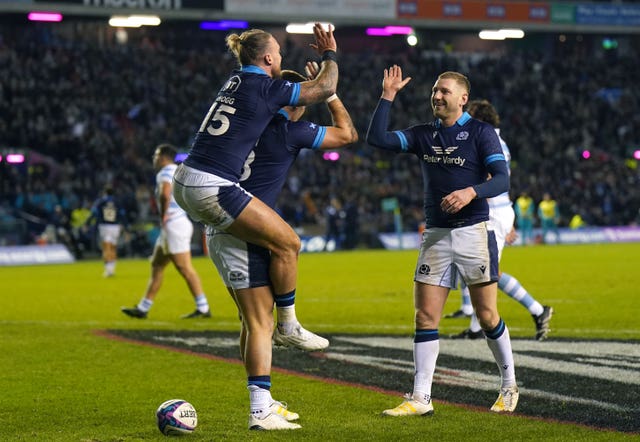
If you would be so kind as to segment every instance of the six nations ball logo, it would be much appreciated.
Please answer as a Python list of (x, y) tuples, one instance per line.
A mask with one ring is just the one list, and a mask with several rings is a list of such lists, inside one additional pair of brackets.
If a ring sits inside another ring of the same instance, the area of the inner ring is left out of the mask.
[[(637, 393), (640, 389), (640, 346), (637, 342), (569, 340), (550, 340), (541, 342), (529, 339), (512, 339), (513, 350), (520, 393), (519, 414), (564, 421), (627, 432), (640, 432), (640, 407)], [(413, 381), (413, 336), (353, 335), (339, 334), (327, 337), (332, 344), (326, 351), (308, 353), (290, 349), (274, 348), (273, 359), (274, 370), (280, 368), (310, 376), (317, 376), (320, 372), (324, 378), (350, 383), (354, 386), (395, 391), (400, 395), (411, 389)], [(493, 402), (500, 383), (496, 365), (484, 340), (454, 340), (443, 337), (440, 344), (440, 353), (434, 380), (432, 395), (436, 404), (440, 401), (488, 408)], [(236, 361), (238, 350), (238, 332), (196, 331), (183, 332), (138, 330), (118, 330), (102, 333), (106, 336), (122, 338), (143, 344), (181, 349)]]

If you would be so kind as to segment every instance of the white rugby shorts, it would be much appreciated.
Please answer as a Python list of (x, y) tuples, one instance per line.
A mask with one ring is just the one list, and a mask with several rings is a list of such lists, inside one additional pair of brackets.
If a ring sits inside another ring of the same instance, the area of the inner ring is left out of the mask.
[(423, 238), (413, 281), (455, 289), (458, 285), (458, 278), (462, 278), (467, 285), (472, 285), (489, 282), (494, 282), (498, 280), (498, 254), (495, 236), (488, 222), (481, 222), (474, 225), (457, 228), (427, 228), (423, 233)]
[(506, 237), (513, 228), (515, 217), (515, 213), (511, 205), (494, 208), (490, 208), (489, 215), (491, 226), (495, 234), (498, 251), (498, 259), (501, 259), (502, 252), (505, 246)]
[(177, 168), (173, 178), (173, 195), (179, 206), (184, 210), (195, 220), (222, 230), (228, 228), (250, 201), (253, 196), (238, 184), (207, 172), (202, 171), (180, 164)]
[(161, 230), (161, 232), (156, 241), (155, 247), (160, 247), (165, 255), (171, 255), (190, 252), (191, 248), (191, 242), (194, 230), (193, 225), (187, 216), (182, 216), (175, 219), (169, 220)]
[(99, 238), (101, 243), (109, 243), (117, 246), (121, 231), (121, 225), (115, 224), (99, 224), (98, 227)]
[(207, 226), (206, 232), (208, 253), (226, 287), (230, 287), (234, 289), (245, 289), (270, 285), (269, 271), (270, 259), (270, 252), (266, 249), (243, 241), (228, 233)]

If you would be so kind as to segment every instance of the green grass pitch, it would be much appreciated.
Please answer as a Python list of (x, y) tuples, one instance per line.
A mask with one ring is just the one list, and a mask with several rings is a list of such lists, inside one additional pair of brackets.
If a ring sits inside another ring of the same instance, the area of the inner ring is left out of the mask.
[[(147, 320), (134, 320), (121, 314), (120, 307), (136, 304), (147, 282), (149, 270), (147, 260), (119, 260), (115, 278), (102, 279), (102, 262), (87, 261), (63, 265), (0, 268), (0, 361), (0, 441), (147, 441), (166, 440), (155, 427), (154, 412), (159, 403), (171, 398), (185, 398), (195, 405), (199, 416), (199, 428), (183, 440), (302, 440), (306, 441), (397, 440), (463, 441), (506, 440), (601, 441), (640, 440), (640, 436), (521, 416), (500, 416), (473, 408), (436, 402), (436, 413), (432, 418), (384, 419), (379, 411), (397, 405), (401, 397), (343, 384), (334, 384), (278, 371), (273, 373), (274, 397), (285, 399), (303, 418), (301, 431), (254, 434), (246, 429), (248, 398), (244, 368), (239, 364), (104, 338), (94, 331), (109, 329), (185, 330), (238, 331), (237, 313), (212, 264), (203, 256), (194, 260), (205, 287), (215, 317), (192, 322), (178, 319), (195, 308), (185, 285), (173, 268), (167, 270), (163, 287)], [(513, 247), (505, 250), (500, 269), (517, 277), (538, 300), (555, 308), (550, 338), (640, 340), (638, 299), (640, 244), (632, 244)], [(417, 251), (358, 251), (301, 255), (297, 301), (298, 318), (308, 328), (319, 333), (357, 333), (411, 336), (413, 332), (412, 279)], [(534, 326), (527, 311), (504, 295), (499, 296), (499, 308), (514, 337), (531, 337)], [(456, 333), (467, 321), (449, 320), (441, 322), (441, 334)], [(459, 308), (459, 293), (452, 291), (445, 312)]]

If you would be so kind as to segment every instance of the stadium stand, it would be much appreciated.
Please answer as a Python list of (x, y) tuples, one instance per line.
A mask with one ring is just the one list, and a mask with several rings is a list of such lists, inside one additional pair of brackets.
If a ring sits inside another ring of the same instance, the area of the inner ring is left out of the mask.
[[(129, 233), (128, 253), (146, 254), (144, 236), (154, 218), (150, 156), (155, 145), (167, 141), (187, 150), (203, 115), (234, 61), (224, 48), (224, 32), (206, 32), (183, 22), (129, 31), (125, 42), (110, 27), (86, 21), (69, 21), (56, 24), (0, 24), (0, 152), (18, 148), (26, 153), (29, 164), (0, 163), (0, 226), (21, 226), (10, 234), (0, 229), (0, 241), (7, 243), (35, 243), (55, 220), (57, 205), (68, 215), (95, 198), (106, 183), (111, 183), (126, 206), (134, 231)], [(558, 201), (564, 227), (575, 214), (580, 214), (587, 225), (627, 225), (640, 223), (640, 172), (631, 152), (640, 148), (640, 88), (636, 87), (640, 72), (640, 44), (636, 35), (622, 37), (617, 48), (606, 50), (599, 35), (570, 35), (563, 40), (552, 34), (534, 35), (526, 45), (513, 43), (466, 49), (463, 37), (438, 31), (438, 40), (412, 48), (397, 39), (366, 38), (354, 28), (337, 34), (341, 54), (339, 94), (351, 113), (362, 141), (380, 92), (379, 79), (384, 68), (396, 62), (413, 78), (409, 92), (395, 102), (393, 127), (405, 127), (430, 119), (429, 96), (432, 81), (444, 70), (458, 70), (471, 77), (473, 98), (486, 98), (493, 102), (502, 116), (502, 134), (513, 151), (511, 194), (514, 198), (525, 189), (537, 203), (545, 191), (551, 191)], [(381, 200), (392, 196), (399, 200), (405, 230), (418, 230), (422, 217), (422, 190), (412, 186), (410, 177), (421, 174), (414, 156), (392, 156), (360, 142), (341, 152), (337, 162), (305, 151), (291, 173), (279, 207), (286, 220), (302, 230), (323, 232), (323, 211), (333, 196), (343, 202), (345, 225), (359, 224), (358, 237), (347, 242), (350, 246), (377, 247), (377, 232), (394, 231), (393, 213), (382, 210)], [(301, 70), (312, 53), (298, 38), (286, 40), (283, 67)], [(320, 106), (309, 110), (308, 120), (328, 122), (329, 114)]]

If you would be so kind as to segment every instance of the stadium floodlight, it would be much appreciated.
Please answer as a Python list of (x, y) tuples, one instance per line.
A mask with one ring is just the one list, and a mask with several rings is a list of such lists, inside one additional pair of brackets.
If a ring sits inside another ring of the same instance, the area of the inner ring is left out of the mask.
[(26, 157), (22, 154), (9, 154), (7, 155), (6, 156), (6, 162), (8, 163), (17, 164), (24, 163)]
[(109, 21), (109, 25), (113, 27), (131, 27), (135, 28), (143, 26), (157, 26), (162, 22), (158, 16), (150, 15), (131, 15), (129, 16), (112, 16)]
[(484, 30), (479, 33), (479, 38), (486, 40), (504, 40), (508, 38), (514, 38), (518, 39), (523, 38), (525, 34), (523, 30), (513, 28), (515, 29), (486, 30)]
[[(293, 34), (313, 34), (313, 30), (315, 23), (311, 22), (305, 23), (291, 23), (286, 26), (286, 32)], [(322, 22), (321, 25), (326, 30), (330, 29), (335, 30), (335, 26), (331, 23), (326, 22)]]
[(479, 32), (479, 38), (485, 40), (505, 40), (506, 37), (500, 31), (494, 30), (483, 30)]
[(393, 35), (384, 28), (367, 28), (366, 30), (366, 34), (370, 36), (390, 36)]
[(157, 26), (161, 23), (161, 19), (157, 16), (153, 15), (130, 15), (128, 20), (138, 23), (142, 26)]
[(416, 46), (418, 42), (418, 39), (416, 35), (414, 34), (412, 34), (407, 36), (407, 43), (411, 46)]
[(239, 20), (222, 20), (220, 21), (204, 21), (200, 23), (200, 28), (204, 30), (218, 30), (241, 29), (248, 29), (248, 22)]
[(408, 26), (386, 26), (381, 28), (377, 27), (371, 27), (366, 29), (366, 34), (372, 36), (380, 36), (403, 35), (410, 35), (414, 33), (413, 28)]
[(406, 26), (386, 26), (385, 28), (388, 32), (392, 34), (403, 35), (410, 35), (414, 33), (414, 31), (412, 27)]
[(139, 27), (142, 25), (139, 23), (135, 23), (131, 21), (130, 21), (128, 16), (112, 16), (109, 20), (109, 25), (113, 27), (130, 27), (134, 28)]
[(30, 12), (27, 17), (30, 21), (54, 22), (58, 22), (62, 21), (63, 17), (61, 13), (45, 12)]
[(523, 30), (519, 29), (500, 29), (500, 31), (504, 36), (505, 34), (505, 38), (512, 38), (519, 39), (523, 38), (525, 34)]

